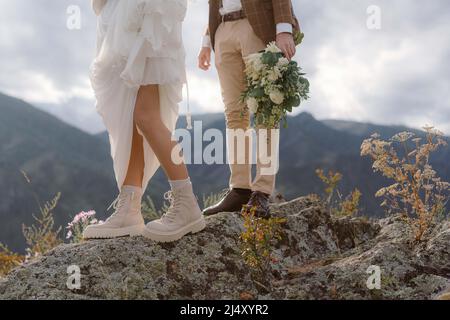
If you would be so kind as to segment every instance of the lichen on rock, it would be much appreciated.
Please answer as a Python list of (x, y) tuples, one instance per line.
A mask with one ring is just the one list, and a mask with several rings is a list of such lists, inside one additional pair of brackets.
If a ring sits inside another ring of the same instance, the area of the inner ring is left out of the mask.
[[(261, 293), (252, 278), (250, 270), (241, 257), (239, 236), (243, 230), (242, 218), (238, 214), (222, 213), (207, 219), (207, 228), (201, 233), (187, 236), (175, 243), (159, 244), (140, 237), (88, 241), (78, 244), (62, 245), (29, 263), (16, 269), (0, 282), (0, 299), (249, 299), (253, 298), (280, 299), (436, 299), (450, 287), (450, 222), (444, 222), (427, 241), (417, 245), (412, 244), (407, 226), (395, 217), (378, 220), (371, 220), (363, 218), (332, 218), (318, 201), (310, 197), (304, 197), (286, 203), (273, 205), (273, 213), (287, 220), (283, 227), (283, 237), (274, 248), (273, 276), (274, 280), (272, 291), (268, 293)], [(381, 288), (370, 290), (365, 283), (370, 275), (366, 270), (371, 266), (378, 266), (381, 271)], [(66, 283), (69, 276), (67, 267), (77, 265), (81, 274), (79, 289), (69, 290)]]

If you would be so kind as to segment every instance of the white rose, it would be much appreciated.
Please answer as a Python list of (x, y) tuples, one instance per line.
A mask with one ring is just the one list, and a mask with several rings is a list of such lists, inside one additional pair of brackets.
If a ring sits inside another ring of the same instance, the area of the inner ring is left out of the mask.
[(269, 95), (272, 102), (278, 105), (282, 104), (284, 100), (284, 95), (281, 91), (277, 90), (274, 90), (270, 92), (270, 95)]
[(254, 98), (248, 98), (247, 101), (247, 106), (249, 110), (252, 114), (256, 113), (258, 108), (258, 101)]
[(280, 53), (281, 51), (277, 46), (275, 42), (271, 42), (267, 47), (266, 51), (268, 52), (275, 53)]
[(289, 60), (287, 58), (283, 57), (278, 60), (277, 67), (281, 69), (286, 66), (289, 65)]

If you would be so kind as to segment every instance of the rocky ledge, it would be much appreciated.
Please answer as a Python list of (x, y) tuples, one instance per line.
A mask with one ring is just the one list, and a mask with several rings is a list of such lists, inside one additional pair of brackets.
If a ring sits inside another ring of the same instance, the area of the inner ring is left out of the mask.
[[(444, 295), (450, 286), (450, 222), (446, 222), (425, 242), (419, 245), (411, 245), (411, 235), (406, 226), (396, 217), (373, 221), (363, 218), (349, 218), (333, 219), (315, 198), (305, 197), (272, 207), (276, 215), (287, 218), (283, 230), (283, 237), (275, 247), (273, 269), (273, 289), (266, 293), (252, 279), (251, 272), (241, 259), (239, 237), (243, 229), (243, 220), (236, 214), (222, 214), (209, 218), (206, 230), (198, 234), (188, 236), (174, 244), (158, 244), (140, 237), (84, 242), (80, 244), (62, 245), (30, 263), (16, 269), (0, 282), (0, 299), (434, 299)], [(67, 282), (69, 274), (78, 268), (81, 275), (79, 289), (68, 289)], [(379, 289), (376, 282), (378, 270), (380, 276)], [(374, 286), (368, 286), (367, 281), (371, 277)]]

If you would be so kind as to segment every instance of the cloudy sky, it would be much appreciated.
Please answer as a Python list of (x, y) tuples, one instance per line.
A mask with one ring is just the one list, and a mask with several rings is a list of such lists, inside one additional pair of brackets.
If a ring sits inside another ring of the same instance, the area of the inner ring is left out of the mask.
[[(388, 124), (404, 124), (415, 127), (431, 123), (450, 135), (450, 0), (419, 1), (415, 0), (357, 0), (293, 0), (295, 10), (300, 19), (306, 38), (296, 57), (303, 67), (311, 82), (311, 100), (301, 108), (320, 119), (337, 118)], [(95, 17), (90, 8), (90, 0), (0, 0), (0, 91), (23, 99), (56, 115), (66, 121), (89, 132), (103, 131), (102, 123), (95, 110), (94, 101), (88, 78), (88, 70), (95, 51)], [(188, 71), (192, 103), (196, 113), (223, 111), (220, 96), (220, 91), (215, 70), (205, 73), (196, 69), (196, 57), (199, 47), (201, 34), (207, 19), (207, 0), (189, 0), (189, 10), (184, 29)], [(74, 5), (81, 9), (81, 27), (78, 31), (67, 28), (67, 8)], [(369, 28), (373, 11), (371, 6), (381, 9), (380, 29)]]

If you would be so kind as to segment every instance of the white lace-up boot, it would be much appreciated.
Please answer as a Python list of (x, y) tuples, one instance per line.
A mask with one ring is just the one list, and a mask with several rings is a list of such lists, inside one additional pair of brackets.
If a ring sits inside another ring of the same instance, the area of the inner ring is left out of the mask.
[(109, 210), (112, 206), (115, 211), (105, 222), (98, 224), (89, 226), (83, 231), (83, 239), (98, 239), (113, 238), (127, 236), (136, 236), (141, 234), (145, 224), (141, 212), (141, 204), (142, 192), (140, 188), (131, 186), (123, 186), (121, 192), (108, 209)]
[(170, 242), (178, 240), (190, 233), (196, 233), (202, 231), (206, 226), (205, 221), (200, 209), (196, 198), (193, 192), (191, 183), (189, 182), (178, 188), (173, 188), (173, 190), (166, 193), (165, 198), (170, 201), (170, 206), (168, 210), (162, 218), (148, 223), (144, 229), (142, 235), (152, 240), (159, 242)]

